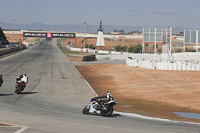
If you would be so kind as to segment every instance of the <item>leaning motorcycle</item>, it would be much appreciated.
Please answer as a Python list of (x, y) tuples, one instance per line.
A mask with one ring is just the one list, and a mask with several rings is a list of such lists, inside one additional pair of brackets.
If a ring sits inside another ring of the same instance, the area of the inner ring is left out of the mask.
[(23, 81), (18, 81), (15, 87), (15, 93), (20, 94), (24, 89), (26, 85), (27, 84)]
[(83, 114), (99, 114), (105, 117), (107, 117), (111, 116), (114, 110), (113, 106), (117, 104), (118, 104), (118, 102), (114, 100), (111, 100), (107, 102), (103, 103), (102, 107), (101, 105), (100, 107), (100, 102), (101, 102), (100, 100), (96, 101), (93, 97), (90, 101), (90, 105), (87, 105), (82, 111)]

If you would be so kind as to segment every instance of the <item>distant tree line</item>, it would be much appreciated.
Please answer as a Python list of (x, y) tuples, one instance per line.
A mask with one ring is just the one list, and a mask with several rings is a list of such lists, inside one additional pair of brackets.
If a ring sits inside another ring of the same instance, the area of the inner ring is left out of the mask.
[(97, 48), (92, 44), (88, 45), (89, 44), (85, 44), (85, 48), (95, 49), (94, 50)]
[(120, 30), (114, 29), (113, 33), (114, 32), (123, 32), (124, 34), (124, 30)]
[(10, 43), (9, 42), (6, 37), (4, 33), (2, 28), (0, 26), (0, 40), (2, 43), (2, 45), (6, 45)]
[[(120, 30), (114, 29), (113, 32), (126, 34), (124, 30)], [(133, 33), (141, 34), (141, 32), (137, 31), (131, 31), (127, 33), (130, 34), (135, 34)]]
[(114, 49), (118, 52), (127, 52), (127, 51), (131, 53), (141, 53), (142, 51), (142, 45), (140, 44), (136, 44), (138, 45), (127, 47), (128, 46), (124, 46), (118, 45), (119, 46), (114, 46)]

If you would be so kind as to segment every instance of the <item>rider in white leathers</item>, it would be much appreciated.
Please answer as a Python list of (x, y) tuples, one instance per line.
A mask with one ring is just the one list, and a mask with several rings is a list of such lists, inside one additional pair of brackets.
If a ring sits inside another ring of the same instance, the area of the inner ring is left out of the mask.
[(16, 81), (17, 85), (20, 81), (24, 81), (26, 85), (28, 82), (28, 75), (27, 77), (26, 72), (23, 72), (22, 75), (21, 75), (16, 79), (17, 83)]

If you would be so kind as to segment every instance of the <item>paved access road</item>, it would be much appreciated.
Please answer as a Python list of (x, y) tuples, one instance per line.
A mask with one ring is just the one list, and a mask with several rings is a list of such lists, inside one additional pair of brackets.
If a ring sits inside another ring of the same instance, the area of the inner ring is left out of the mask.
[[(12, 132), (21, 133), (21, 132), (28, 133), (88, 133), (92, 132), (99, 133), (105, 132), (110, 133), (200, 133), (200, 125), (192, 125), (177, 123), (155, 121), (129, 117), (124, 116), (116, 113), (111, 117), (107, 118), (94, 115), (82, 115), (82, 109), (94, 95), (90, 88), (80, 74), (74, 68), (72, 63), (70, 63), (56, 45), (56, 40), (50, 41), (50, 42), (43, 40), (41, 44), (33, 47), (18, 54), (10, 57), (5, 58), (0, 60), (0, 72), (4, 77), (4, 83), (0, 90), (0, 122), (13, 124), (11, 127), (3, 126), (0, 127), (0, 133), (8, 133)], [(22, 94), (18, 95), (14, 93), (15, 79), (24, 71), (26, 71), (29, 78), (29, 82), (26, 89)]]

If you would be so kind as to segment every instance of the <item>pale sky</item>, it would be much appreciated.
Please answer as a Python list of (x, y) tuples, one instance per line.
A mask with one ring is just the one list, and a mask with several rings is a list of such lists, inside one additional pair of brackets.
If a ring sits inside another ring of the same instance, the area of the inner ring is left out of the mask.
[(0, 0), (0, 21), (9, 23), (13, 23), (20, 24), (29, 24), (33, 22), (39, 22), (50, 25), (69, 24), (76, 24), (81, 25), (85, 22), (90, 25), (99, 25), (99, 21), (102, 20), (104, 25), (141, 26), (170, 26), (174, 27), (195, 28), (200, 28), (200, 19), (199, 15), (200, 11), (200, 0)]

